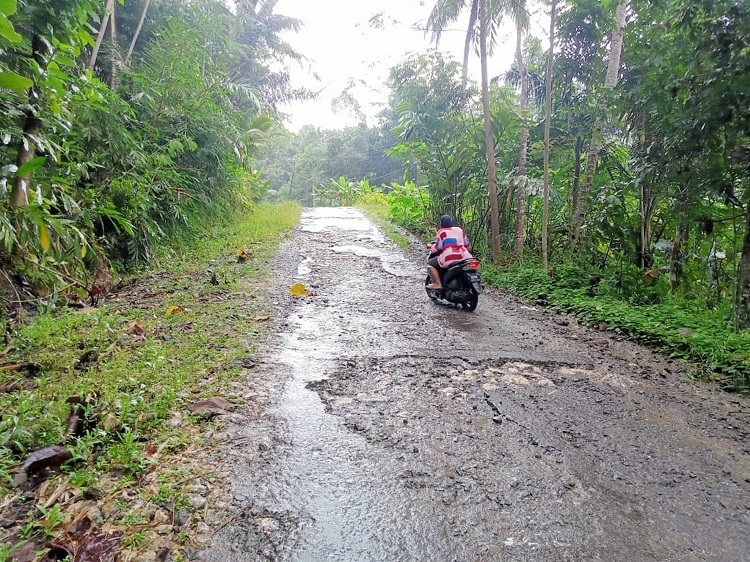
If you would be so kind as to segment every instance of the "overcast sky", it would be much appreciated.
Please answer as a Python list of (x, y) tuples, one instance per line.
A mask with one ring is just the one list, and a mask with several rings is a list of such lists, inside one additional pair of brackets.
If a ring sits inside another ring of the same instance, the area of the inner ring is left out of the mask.
[[(279, 0), (274, 13), (296, 18), (305, 22), (302, 30), (295, 34), (285, 34), (284, 38), (300, 53), (307, 58), (302, 67), (292, 65), (291, 69), (294, 85), (306, 87), (319, 93), (319, 99), (291, 104), (280, 108), (291, 116), (286, 126), (295, 131), (305, 124), (331, 129), (356, 124), (357, 120), (349, 111), (332, 112), (331, 103), (353, 80), (356, 85), (350, 92), (361, 105), (370, 125), (375, 125), (374, 115), (387, 103), (388, 90), (386, 83), (389, 69), (403, 60), (408, 52), (425, 53), (430, 47), (430, 35), (424, 32), (426, 20), (434, 4), (434, 0), (379, 0), (375, 1), (353, 0)], [(510, 68), (515, 44), (515, 32), (509, 23), (500, 33), (499, 46), (490, 62), (489, 75), (495, 76)], [(457, 61), (462, 61), (466, 26), (468, 22), (468, 12), (451, 28), (444, 32), (439, 47), (441, 51), (450, 52)], [(479, 58), (474, 56), (469, 61), (469, 75), (478, 82), (480, 75)], [(382, 29), (373, 26), (369, 21), (379, 13)], [(532, 32), (538, 36), (540, 29), (538, 25)]]

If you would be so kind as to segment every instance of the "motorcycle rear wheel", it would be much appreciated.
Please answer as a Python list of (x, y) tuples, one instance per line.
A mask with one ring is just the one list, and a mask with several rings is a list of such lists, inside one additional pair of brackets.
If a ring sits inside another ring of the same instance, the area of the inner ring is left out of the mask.
[(473, 288), (470, 291), (471, 295), (469, 301), (462, 303), (461, 306), (468, 312), (473, 312), (477, 308), (479, 295)]

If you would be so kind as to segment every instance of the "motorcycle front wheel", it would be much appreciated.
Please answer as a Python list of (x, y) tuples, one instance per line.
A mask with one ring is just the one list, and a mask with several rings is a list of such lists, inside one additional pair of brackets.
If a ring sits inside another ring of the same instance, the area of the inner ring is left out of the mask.
[(433, 283), (433, 278), (429, 275), (427, 275), (426, 278), (425, 283), (425, 287), (427, 295), (430, 299), (434, 301), (437, 300), (437, 293), (435, 290), (427, 288), (427, 285)]

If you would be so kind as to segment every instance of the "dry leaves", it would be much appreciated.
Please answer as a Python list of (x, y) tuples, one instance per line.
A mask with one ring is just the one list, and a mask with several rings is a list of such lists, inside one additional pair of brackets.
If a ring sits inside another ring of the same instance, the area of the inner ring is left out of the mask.
[(293, 285), (290, 289), (290, 295), (296, 297), (306, 297), (310, 295), (310, 292), (306, 290), (304, 284), (298, 283)]
[(165, 316), (181, 315), (185, 315), (188, 311), (182, 307), (175, 305), (170, 305), (167, 309), (165, 313)]

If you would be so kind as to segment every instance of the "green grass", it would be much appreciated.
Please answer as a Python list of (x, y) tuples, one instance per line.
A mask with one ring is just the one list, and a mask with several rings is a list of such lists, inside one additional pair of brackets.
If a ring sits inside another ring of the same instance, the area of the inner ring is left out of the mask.
[[(612, 278), (598, 279), (592, 284), (592, 278), (576, 266), (559, 266), (553, 275), (541, 267), (525, 266), (502, 270), (487, 264), (483, 271), (483, 279), (489, 283), (506, 289), (521, 297), (575, 316), (585, 325), (596, 326), (601, 322), (606, 322), (609, 330), (653, 347), (675, 358), (689, 360), (699, 368), (696, 376), (717, 380), (728, 389), (747, 392), (750, 387), (750, 330), (737, 331), (732, 328), (731, 313), (727, 306), (708, 310), (704, 304), (672, 297), (658, 287), (643, 286), (639, 275), (627, 280), (616, 274)], [(628, 295), (630, 303), (623, 296)]]
[[(146, 449), (151, 444), (171, 443), (178, 448), (190, 443), (190, 427), (174, 427), (163, 422), (200, 396), (231, 396), (231, 383), (237, 380), (243, 368), (235, 364), (236, 359), (256, 356), (269, 328), (267, 323), (252, 320), (271, 313), (267, 292), (267, 264), (288, 231), (299, 221), (299, 206), (291, 203), (261, 207), (230, 225), (214, 227), (201, 241), (173, 250), (171, 261), (163, 268), (136, 279), (108, 298), (99, 309), (85, 313), (63, 308), (59, 312), (41, 315), (15, 329), (11, 354), (4, 358), (4, 362), (30, 362), (39, 366), (34, 376), (24, 372), (0, 372), (0, 385), (13, 384), (19, 389), (0, 394), (0, 500), (10, 493), (10, 470), (23, 460), (29, 450), (64, 440), (70, 397), (98, 396), (91, 429), (84, 436), (68, 445), (74, 457), (63, 470), (69, 474), (71, 487), (90, 488), (107, 472), (121, 475), (120, 486), (129, 486), (151, 468)], [(238, 262), (238, 249), (248, 250), (250, 256), (242, 263)], [(169, 306), (180, 306), (182, 313), (168, 315)], [(83, 365), (78, 362), (86, 355), (97, 358)], [(108, 418), (111, 428), (104, 429)]]

